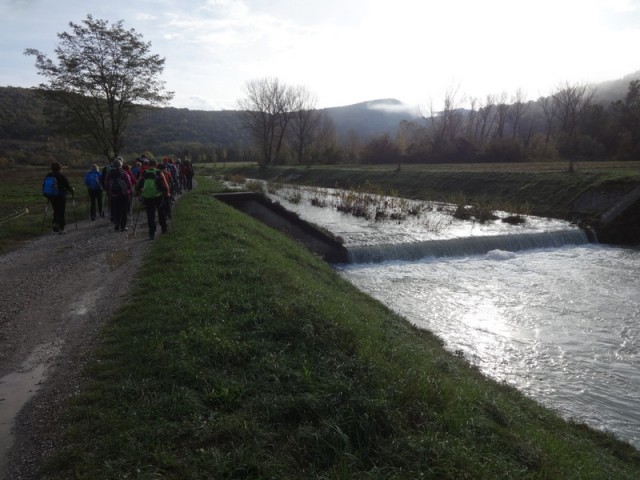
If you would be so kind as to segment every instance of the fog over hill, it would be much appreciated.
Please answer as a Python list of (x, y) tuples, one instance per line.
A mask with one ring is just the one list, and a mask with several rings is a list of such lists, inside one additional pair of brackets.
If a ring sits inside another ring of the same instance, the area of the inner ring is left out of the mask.
[(362, 138), (368, 138), (372, 136), (386, 133), (393, 136), (396, 132), (401, 121), (405, 120), (409, 121), (418, 119), (421, 115), (417, 107), (405, 104), (396, 99), (381, 99), (368, 101), (346, 106), (329, 108), (322, 110), (331, 118), (334, 123), (339, 137), (343, 137), (351, 131), (356, 133)]

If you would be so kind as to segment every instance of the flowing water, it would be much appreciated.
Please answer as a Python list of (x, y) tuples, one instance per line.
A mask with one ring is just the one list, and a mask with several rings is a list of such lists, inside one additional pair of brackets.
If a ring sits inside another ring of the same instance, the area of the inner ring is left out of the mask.
[[(326, 201), (323, 208), (312, 206), (310, 200), (322, 194), (317, 190), (293, 194), (285, 190), (272, 197), (304, 218), (342, 237), (350, 251), (351, 263), (336, 266), (341, 275), (418, 326), (432, 331), (443, 339), (448, 349), (461, 352), (490, 377), (512, 385), (564, 416), (612, 433), (640, 448), (640, 250), (620, 248), (588, 243), (586, 235), (566, 222), (527, 217), (524, 225), (510, 225), (497, 221), (484, 224), (454, 220), (450, 214), (453, 207), (431, 204), (420, 214), (401, 221), (376, 221), (337, 212), (334, 201)], [(324, 191), (328, 199), (336, 198), (336, 191)]]

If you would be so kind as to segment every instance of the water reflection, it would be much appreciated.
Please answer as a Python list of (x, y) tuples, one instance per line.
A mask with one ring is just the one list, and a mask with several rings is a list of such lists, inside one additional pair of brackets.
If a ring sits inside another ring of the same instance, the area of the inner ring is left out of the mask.
[(414, 323), (439, 335), (451, 350), (462, 350), (470, 360), (495, 379), (509, 383), (565, 415), (615, 433), (640, 447), (640, 368), (638, 314), (639, 304), (635, 292), (640, 291), (640, 252), (590, 245), (549, 250), (523, 252), (501, 261), (485, 256), (444, 261), (394, 262), (375, 265), (345, 265), (340, 267), (340, 273), (363, 290), (382, 301)]

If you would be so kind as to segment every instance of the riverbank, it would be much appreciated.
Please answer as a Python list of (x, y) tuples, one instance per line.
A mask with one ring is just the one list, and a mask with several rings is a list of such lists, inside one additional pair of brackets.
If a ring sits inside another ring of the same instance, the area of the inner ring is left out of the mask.
[[(297, 167), (293, 166), (274, 166), (264, 169), (251, 165), (218, 167), (214, 168), (207, 166), (204, 171), (213, 175), (236, 175), (248, 178), (258, 178), (274, 182), (293, 183), (323, 187), (335, 187), (398, 195), (405, 198), (449, 202), (453, 203), (488, 204), (494, 209), (588, 223), (593, 222), (623, 195), (640, 185), (640, 162), (602, 162), (598, 163), (583, 163), (574, 173), (568, 173), (566, 163), (441, 165), (357, 165)], [(638, 243), (633, 239), (640, 236), (640, 231), (628, 242), (617, 233), (611, 240), (622, 239), (615, 243)], [(628, 225), (622, 230), (629, 231)]]
[(181, 199), (174, 214), (175, 232), (157, 239), (132, 285), (130, 300), (108, 323), (84, 374), (80, 389), (63, 421), (67, 431), (65, 441), (45, 465), (46, 478), (315, 478), (558, 478), (637, 478), (640, 473), (640, 453), (609, 435), (566, 421), (510, 388), (488, 380), (459, 356), (446, 352), (437, 338), (414, 327), (339, 277), (331, 267), (296, 243), (211, 197), (220, 186), (203, 179), (197, 189)]

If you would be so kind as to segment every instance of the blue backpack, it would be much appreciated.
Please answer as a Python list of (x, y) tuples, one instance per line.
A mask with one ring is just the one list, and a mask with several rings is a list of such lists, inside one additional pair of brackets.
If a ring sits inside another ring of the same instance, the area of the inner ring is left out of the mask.
[(89, 189), (94, 190), (102, 190), (102, 185), (99, 172), (89, 172), (87, 175)]
[(46, 198), (60, 196), (61, 193), (58, 184), (57, 177), (48, 175), (44, 178), (42, 190), (43, 196), (48, 197)]

